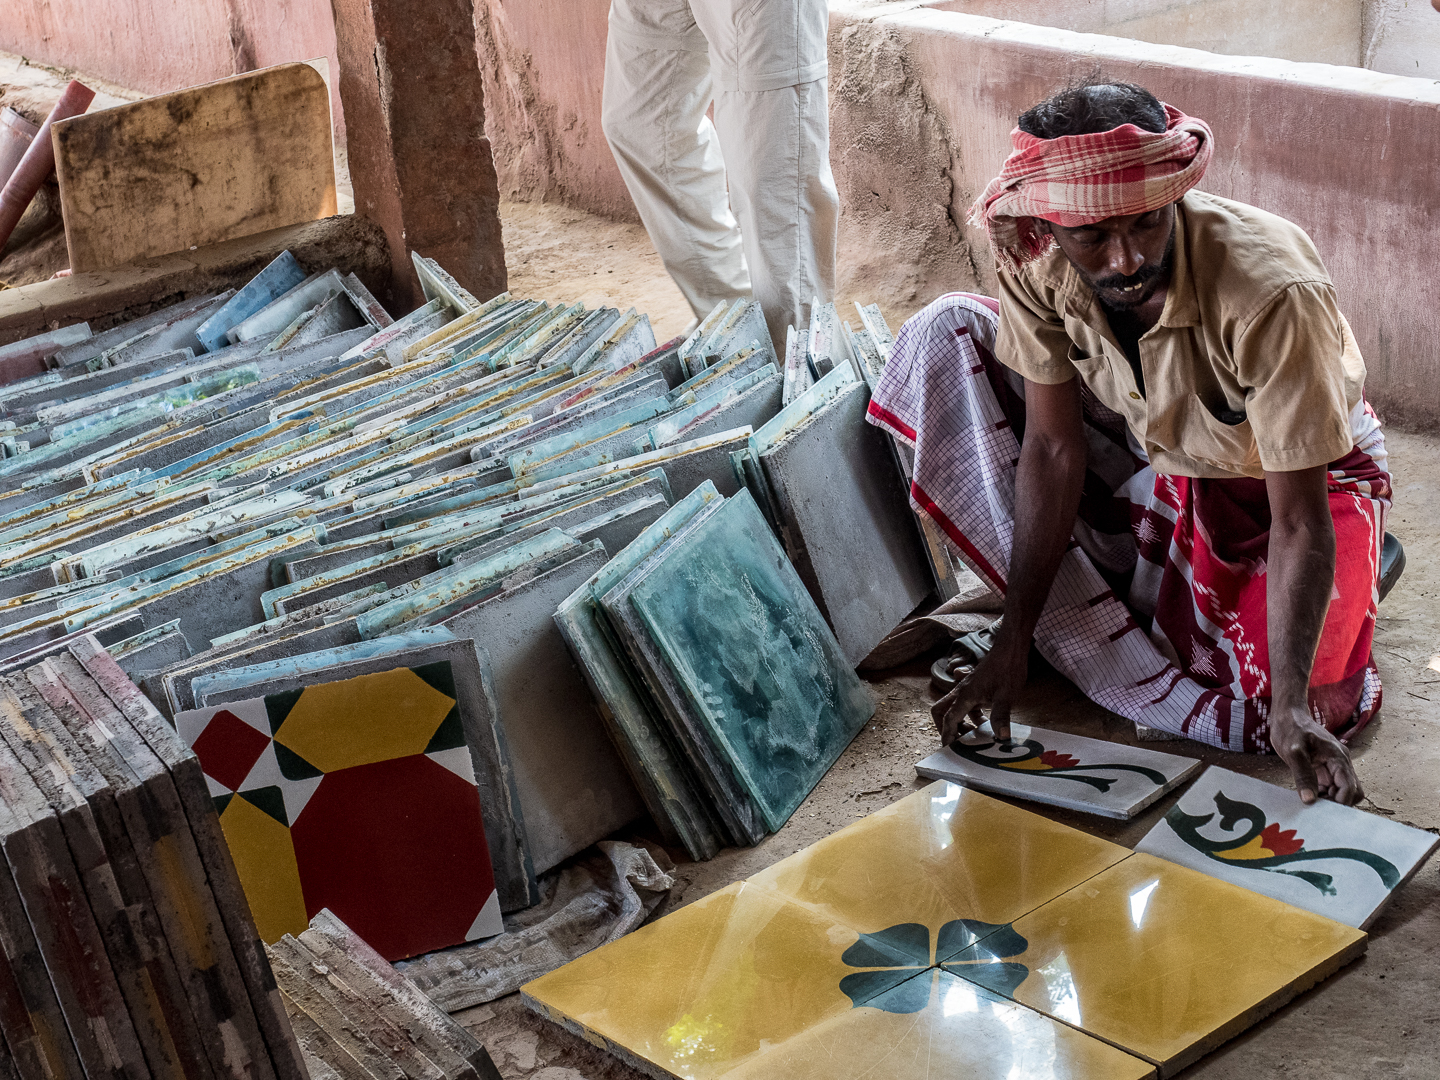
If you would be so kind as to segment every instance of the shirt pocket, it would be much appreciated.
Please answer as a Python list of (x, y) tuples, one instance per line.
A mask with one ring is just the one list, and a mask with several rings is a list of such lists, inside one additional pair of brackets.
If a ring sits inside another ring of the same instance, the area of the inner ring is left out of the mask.
[(1122, 392), (1110, 359), (1106, 354), (1089, 355), (1078, 346), (1071, 344), (1067, 358), (1093, 396), (1107, 409), (1125, 419), (1138, 430), (1142, 430), (1144, 402), (1127, 402)]
[(1263, 475), (1257, 446), (1248, 417), (1232, 423), (1218, 417), (1197, 394), (1191, 393), (1185, 400), (1184, 419), (1177, 432), (1177, 444), (1172, 449), (1179, 454), (1230, 472), (1256, 477)]

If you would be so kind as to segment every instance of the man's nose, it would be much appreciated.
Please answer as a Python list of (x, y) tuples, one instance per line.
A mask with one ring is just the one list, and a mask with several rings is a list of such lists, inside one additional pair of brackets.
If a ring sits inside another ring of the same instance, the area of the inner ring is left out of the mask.
[(1110, 242), (1107, 253), (1108, 259), (1109, 274), (1129, 277), (1137, 273), (1146, 260), (1136, 244), (1123, 237), (1115, 237)]

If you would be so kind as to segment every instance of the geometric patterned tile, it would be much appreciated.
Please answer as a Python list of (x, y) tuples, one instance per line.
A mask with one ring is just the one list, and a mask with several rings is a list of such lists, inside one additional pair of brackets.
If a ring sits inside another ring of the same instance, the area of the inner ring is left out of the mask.
[(220, 813), (221, 824), (263, 939), (270, 943), (286, 933), (300, 933), (319, 910), (329, 908), (390, 961), (499, 933), (503, 929), (473, 766), (460, 718), (448, 661), (416, 669), (402, 668), (177, 714), (176, 729), (197, 754)]
[(756, 874), (751, 880), (816, 909), (829, 919), (868, 934), (900, 923), (919, 923), (929, 928), (940, 958), (975, 941), (974, 934), (956, 936), (959, 923), (1006, 925), (1131, 854), (1128, 849), (955, 784), (941, 782), (902, 799)]

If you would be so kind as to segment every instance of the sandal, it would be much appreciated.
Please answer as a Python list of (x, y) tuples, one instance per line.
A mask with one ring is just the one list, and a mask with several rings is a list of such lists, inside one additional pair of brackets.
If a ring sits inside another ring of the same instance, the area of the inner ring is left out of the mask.
[(964, 635), (956, 640), (950, 653), (937, 659), (931, 667), (931, 686), (933, 691), (940, 695), (947, 693), (972, 672), (975, 666), (992, 649), (999, 624), (998, 619), (989, 626)]
[(1383, 601), (1399, 579), (1406, 565), (1404, 550), (1399, 540), (1393, 534), (1386, 532), (1383, 539), (1378, 593), (1379, 599)]

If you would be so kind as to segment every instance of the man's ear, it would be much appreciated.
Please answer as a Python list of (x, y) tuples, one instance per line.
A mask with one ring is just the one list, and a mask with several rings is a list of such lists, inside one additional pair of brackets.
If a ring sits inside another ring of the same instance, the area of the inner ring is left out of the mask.
[(1053, 223), (1045, 219), (1036, 217), (1034, 220), (1037, 234), (1044, 236), (1048, 235), (1053, 236), (1054, 234)]

